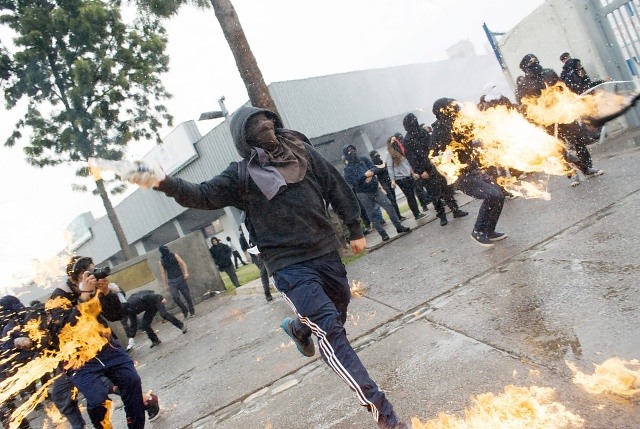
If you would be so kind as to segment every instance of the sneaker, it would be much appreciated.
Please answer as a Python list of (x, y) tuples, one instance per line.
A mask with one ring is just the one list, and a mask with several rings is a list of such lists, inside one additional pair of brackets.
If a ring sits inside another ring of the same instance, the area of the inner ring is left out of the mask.
[(399, 216), (399, 220), (402, 221), (407, 220), (407, 218), (403, 216)]
[(604, 172), (603, 170), (593, 169), (595, 168), (590, 168), (584, 173), (586, 177), (594, 177), (602, 175)]
[(442, 226), (446, 226), (448, 223), (447, 217), (444, 214), (441, 218), (440, 216), (440, 225)]
[(153, 341), (151, 345), (150, 344), (150, 348), (153, 348), (160, 345), (161, 343), (162, 342), (158, 339), (157, 341)]
[(311, 337), (307, 338), (305, 342), (302, 342), (296, 338), (293, 334), (291, 330), (291, 325), (295, 320), (287, 316), (281, 323), (281, 327), (288, 336), (293, 340), (296, 345), (296, 347), (300, 353), (307, 357), (312, 357), (315, 353), (315, 347)]
[(458, 210), (453, 211), (453, 217), (456, 218), (464, 217), (468, 215), (469, 213), (465, 211), (461, 210), (458, 209)]
[(427, 216), (425, 215), (427, 214), (422, 213), (418, 213), (420, 214), (414, 216), (414, 219), (417, 220), (421, 219)]
[(478, 232), (474, 230), (471, 235), (475, 242), (479, 244), (484, 247), (493, 247), (494, 243), (489, 239), (487, 233), (479, 232)]
[(195, 312), (193, 313), (191, 313), (188, 318), (190, 319), (195, 317)]
[(507, 238), (507, 234), (505, 233), (493, 231), (493, 232), (488, 233), (488, 235), (487, 235), (490, 241), (499, 241), (503, 239)]
[(573, 174), (570, 178), (571, 182), (570, 186), (572, 187), (576, 187), (576, 186), (580, 185), (580, 181), (577, 175), (578, 174)]
[(265, 296), (266, 300), (267, 301), (269, 302), (273, 300), (273, 296), (270, 294)]
[(401, 225), (400, 227), (396, 228), (397, 233), (404, 233), (409, 232), (412, 230), (408, 227), (404, 226)]
[(132, 350), (135, 345), (135, 341), (134, 338), (129, 338), (127, 348), (126, 346), (126, 351), (129, 352)]
[(385, 232), (380, 234), (382, 239), (382, 241), (388, 241), (390, 239), (389, 235)]
[(157, 395), (150, 393), (147, 398), (144, 402), (144, 407), (147, 412), (150, 423), (155, 420), (159, 417), (160, 413), (159, 401)]
[(183, 327), (181, 329), (182, 333), (185, 334), (187, 333), (187, 328), (186, 324), (183, 324)]

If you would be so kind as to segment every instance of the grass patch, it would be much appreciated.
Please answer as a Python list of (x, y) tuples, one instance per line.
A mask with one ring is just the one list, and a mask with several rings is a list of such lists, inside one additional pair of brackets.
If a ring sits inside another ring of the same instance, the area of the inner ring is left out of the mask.
[[(241, 285), (245, 284), (260, 277), (260, 272), (258, 268), (255, 264), (249, 263), (251, 264), (240, 266), (236, 271), (236, 275)], [(222, 272), (220, 274), (225, 286), (226, 290), (232, 290), (234, 287), (230, 279), (226, 273)]]

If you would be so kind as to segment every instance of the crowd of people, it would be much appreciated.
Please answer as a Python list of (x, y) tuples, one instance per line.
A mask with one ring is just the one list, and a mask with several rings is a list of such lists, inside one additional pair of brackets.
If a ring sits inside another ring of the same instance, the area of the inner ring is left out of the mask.
[[(383, 208), (398, 234), (409, 233), (396, 198), (396, 187), (402, 191), (415, 221), (424, 217), (427, 204), (432, 203), (442, 226), (448, 225), (446, 206), (455, 219), (469, 215), (459, 208), (455, 196), (456, 189), (482, 201), (470, 236), (479, 244), (488, 248), (508, 235), (496, 230), (507, 192), (497, 184), (496, 175), (477, 160), (482, 144), (453, 127), (461, 107), (454, 98), (440, 98), (433, 103), (434, 124), (421, 124), (415, 114), (409, 112), (402, 121), (406, 134), (395, 133), (386, 140), (386, 156), (372, 150), (369, 158), (359, 155), (354, 144), (343, 147), (344, 172), (339, 171), (317, 152), (302, 133), (285, 128), (276, 112), (248, 106), (240, 107), (231, 118), (230, 130), (241, 160), (207, 182), (195, 184), (165, 174), (159, 167), (145, 164), (125, 177), (129, 182), (164, 193), (186, 207), (213, 211), (230, 205), (244, 210), (248, 242), (241, 231), (241, 252), (213, 236), (209, 253), (219, 270), (226, 273), (235, 287), (241, 287), (234, 270), (249, 257), (259, 267), (266, 299), (272, 301), (269, 276), (295, 315), (284, 319), (280, 326), (302, 355), (312, 357), (317, 352), (312, 336), (316, 336), (318, 349), (326, 364), (352, 389), (361, 406), (367, 409), (380, 429), (401, 429), (409, 427), (396, 413), (387, 396), (372, 379), (347, 338), (344, 326), (351, 295), (346, 270), (338, 253), (342, 246), (327, 212), (328, 205), (338, 215), (348, 235), (348, 244), (355, 255), (367, 246), (360, 216), (365, 215), (384, 241), (389, 240), (379, 208)], [(107, 427), (109, 394), (121, 396), (129, 429), (144, 428), (146, 412), (151, 420), (159, 415), (158, 396), (142, 394), (142, 382), (129, 355), (138, 328), (146, 333), (153, 348), (162, 343), (150, 325), (156, 313), (186, 334), (187, 325), (166, 311), (164, 296), (153, 291), (142, 291), (127, 297), (124, 291), (106, 279), (108, 273), (95, 268), (91, 257), (76, 256), (68, 263), (66, 283), (57, 288), (44, 306), (34, 303), (27, 309), (12, 295), (0, 299), (2, 327), (3, 378), (13, 375), (16, 361), (30, 360), (44, 349), (61, 350), (72, 331), (85, 322), (87, 315), (98, 325), (99, 346), (86, 359), (64, 355), (56, 371), (39, 379), (54, 378), (50, 397), (74, 429), (86, 427), (73, 390), (80, 390), (87, 402), (87, 412), (94, 428)], [(525, 74), (518, 82), (515, 104), (499, 92), (494, 84), (488, 84), (478, 106), (483, 110), (504, 106), (520, 110), (523, 99), (540, 96), (544, 88), (561, 80), (555, 72), (541, 67), (536, 56), (528, 53), (519, 64)], [(182, 257), (161, 245), (159, 267), (163, 284), (186, 319), (196, 314), (187, 283), (189, 270)], [(603, 173), (594, 169), (587, 147), (595, 133), (580, 123), (564, 125), (559, 134), (578, 155), (565, 151), (566, 161), (591, 177)], [(579, 61), (564, 55), (565, 65), (561, 78), (571, 90), (581, 93), (599, 84), (588, 79)], [(464, 165), (455, 183), (447, 183), (430, 158), (452, 150)], [(115, 337), (106, 321), (123, 322), (129, 342), (126, 350)], [(48, 335), (36, 344), (30, 337), (25, 325), (35, 318)], [(8, 400), (0, 412), (4, 426), (15, 407)], [(98, 311), (91, 314), (94, 302), (99, 302)], [(25, 419), (20, 427), (30, 427)], [(142, 323), (136, 318), (143, 312)]]

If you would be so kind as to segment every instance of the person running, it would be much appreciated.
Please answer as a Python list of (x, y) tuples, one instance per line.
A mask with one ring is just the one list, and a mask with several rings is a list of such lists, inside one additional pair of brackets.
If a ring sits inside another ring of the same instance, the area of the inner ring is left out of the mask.
[(141, 163), (138, 169), (123, 176), (126, 180), (145, 188), (153, 187), (171, 197), (183, 206), (213, 211), (230, 205), (245, 210), (250, 240), (257, 245), (267, 269), (273, 276), (276, 287), (291, 306), (297, 317), (284, 319), (281, 326), (302, 354), (309, 357), (315, 355), (315, 347), (310, 335), (316, 335), (321, 355), (327, 364), (355, 393), (361, 405), (369, 411), (380, 428), (397, 429), (409, 427), (396, 414), (391, 403), (370, 376), (348, 340), (344, 326), (351, 294), (346, 271), (338, 252), (341, 245), (326, 209), (328, 202), (349, 230), (351, 249), (355, 255), (363, 251), (366, 244), (360, 224), (359, 208), (355, 195), (338, 170), (317, 152), (304, 135), (296, 131), (285, 129), (279, 115), (268, 110), (243, 105), (231, 118), (230, 129), (237, 149), (243, 160), (232, 164), (220, 174), (201, 184), (190, 183), (178, 178), (166, 176), (160, 168)]

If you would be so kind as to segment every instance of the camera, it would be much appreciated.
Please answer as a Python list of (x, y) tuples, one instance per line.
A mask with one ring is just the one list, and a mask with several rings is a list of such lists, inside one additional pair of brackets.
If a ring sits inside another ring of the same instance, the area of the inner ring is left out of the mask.
[(105, 278), (110, 275), (110, 271), (111, 271), (109, 267), (106, 267), (102, 268), (94, 268), (91, 272), (91, 274), (97, 279), (95, 280), (100, 280)]

